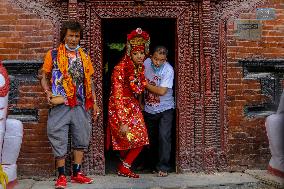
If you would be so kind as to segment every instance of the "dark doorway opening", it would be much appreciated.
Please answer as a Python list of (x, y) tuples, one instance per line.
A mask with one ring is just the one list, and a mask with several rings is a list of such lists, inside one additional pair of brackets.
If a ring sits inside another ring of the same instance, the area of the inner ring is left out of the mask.
[[(125, 52), (124, 44), (126, 43), (126, 38), (128, 33), (135, 29), (139, 27), (146, 31), (150, 34), (151, 41), (150, 48), (150, 53), (154, 47), (158, 45), (162, 45), (168, 48), (169, 52), (168, 56), (168, 60), (174, 68), (177, 59), (176, 54), (176, 19), (164, 18), (124, 18), (122, 19), (102, 19), (102, 26), (103, 48), (103, 63), (104, 67), (103, 74), (103, 89), (104, 123), (104, 129), (107, 125), (107, 110), (111, 84), (111, 76), (113, 69), (123, 56)], [(116, 170), (116, 166), (119, 160), (118, 153), (110, 150), (105, 153), (106, 167), (106, 173), (114, 173)], [(176, 135), (176, 127), (175, 120), (173, 124), (172, 137), (172, 167), (175, 172)]]

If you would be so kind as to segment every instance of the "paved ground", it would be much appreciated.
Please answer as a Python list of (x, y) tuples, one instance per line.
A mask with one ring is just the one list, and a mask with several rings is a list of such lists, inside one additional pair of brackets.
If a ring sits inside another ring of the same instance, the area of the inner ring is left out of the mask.
[(249, 175), (250, 175), (259, 180), (263, 183), (270, 186), (274, 186), (276, 188), (284, 188), (284, 179), (279, 177), (277, 177), (268, 173), (267, 171), (263, 170), (248, 170), (244, 172)]
[[(99, 176), (92, 176), (95, 180), (93, 184), (86, 185), (74, 184), (68, 183), (68, 189), (192, 189), (260, 189), (269, 189), (284, 188), (284, 180), (270, 175), (264, 170), (250, 170), (243, 173), (229, 173), (201, 174), (203, 173), (193, 174), (190, 173), (186, 174), (171, 174), (167, 177), (164, 178), (156, 177), (156, 175), (148, 174), (142, 174), (140, 179), (131, 179), (123, 177), (119, 177), (115, 175)], [(46, 181), (37, 181), (30, 179), (19, 180), (19, 183), (15, 189), (54, 189), (54, 181), (50, 179)]]

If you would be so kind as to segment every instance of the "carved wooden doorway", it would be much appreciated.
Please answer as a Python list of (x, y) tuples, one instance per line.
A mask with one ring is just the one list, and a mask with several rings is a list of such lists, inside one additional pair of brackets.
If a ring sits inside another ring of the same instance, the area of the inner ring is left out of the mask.
[[(177, 118), (176, 123), (176, 169), (178, 172), (185, 171), (191, 171), (196, 172), (206, 170), (217, 170), (226, 166), (226, 137), (224, 95), (224, 81), (223, 74), (225, 61), (219, 61), (218, 57), (212, 54), (212, 49), (217, 51), (213, 53), (218, 53), (218, 37), (214, 36), (216, 40), (211, 40), (210, 30), (214, 30), (207, 25), (210, 20), (210, 5), (202, 2), (178, 1), (152, 1), (148, 0), (138, 4), (133, 1), (90, 1), (78, 3), (80, 19), (84, 21), (88, 36), (85, 41), (85, 45), (90, 48), (92, 58), (94, 61), (95, 70), (99, 70), (98, 74), (95, 78), (98, 84), (97, 88), (99, 104), (103, 109), (106, 107), (103, 102), (104, 96), (103, 78), (104, 70), (104, 56), (103, 49), (104, 45), (103, 32), (103, 24), (109, 20), (116, 19), (173, 19), (175, 22), (175, 71), (176, 101), (177, 109), (176, 114)], [(94, 126), (93, 133), (93, 137), (88, 156), (85, 161), (88, 166), (86, 172), (104, 174), (105, 172), (104, 139), (104, 125), (106, 121), (106, 117), (101, 116), (98, 121)], [(215, 19), (212, 25), (218, 30), (218, 24)], [(212, 48), (213, 44), (217, 44)]]

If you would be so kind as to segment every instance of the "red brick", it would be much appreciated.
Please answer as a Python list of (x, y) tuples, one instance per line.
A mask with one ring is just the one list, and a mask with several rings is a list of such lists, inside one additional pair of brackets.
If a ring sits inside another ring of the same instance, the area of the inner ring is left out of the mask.
[(227, 104), (229, 108), (231, 107), (235, 107), (240, 105), (244, 106), (246, 103), (246, 101), (244, 100), (238, 100), (234, 101), (231, 101), (227, 103)]
[(49, 162), (53, 163), (52, 162), (54, 161), (54, 157), (50, 157), (40, 158), (37, 156), (33, 157), (35, 158), (21, 159), (20, 157), (17, 161), (18, 164), (41, 164)]
[(263, 41), (268, 42), (284, 42), (284, 41), (283, 37), (268, 36), (263, 36), (262, 39)]
[(8, 37), (11, 37), (12, 35), (12, 33), (7, 31), (0, 31), (0, 41), (4, 42), (7, 40), (4, 38)]
[(0, 14), (0, 20), (10, 20), (8, 21), (12, 20), (16, 20), (17, 19), (17, 15), (15, 14), (11, 15), (13, 14)]
[(0, 50), (0, 54), (11, 54), (9, 53), (15, 54), (19, 53), (19, 49), (11, 49), (1, 48)]
[(23, 146), (23, 148), (21, 148), (21, 152), (26, 153), (35, 153), (39, 152), (39, 149), (41, 153), (50, 153), (51, 151), (51, 147), (39, 147), (41, 148), (37, 147), (32, 147), (28, 146), (28, 147)]
[(3, 60), (17, 60), (18, 59), (18, 55), (6, 54), (7, 55), (4, 54), (0, 54), (0, 59)]
[(28, 142), (24, 142), (23, 141), (22, 146), (29, 147), (36, 147), (49, 146), (50, 145), (49, 141), (30, 141)]
[(24, 46), (24, 44), (17, 42), (5, 42), (7, 43), (3, 43), (3, 48), (8, 48), (6, 49), (13, 48), (23, 48)]
[(269, 25), (267, 26), (272, 25), (270, 26), (282, 25), (283, 24), (283, 20), (267, 20), (269, 21), (264, 21), (263, 24), (265, 25)]
[[(36, 177), (34, 176), (41, 177), (47, 177), (54, 176), (55, 172), (55, 165), (53, 161), (52, 163), (38, 164), (39, 163), (33, 164), (28, 163), (24, 164), (19, 164), (18, 167), (18, 175), (23, 175), (27, 177), (27, 176), (31, 176)], [(36, 175), (34, 174), (36, 171)]]

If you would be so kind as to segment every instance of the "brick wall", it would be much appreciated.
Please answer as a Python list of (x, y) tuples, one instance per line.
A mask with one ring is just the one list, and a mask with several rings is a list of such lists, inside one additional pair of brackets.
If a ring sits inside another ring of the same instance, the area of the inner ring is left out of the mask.
[[(29, 12), (6, 0), (0, 0), (0, 59), (9, 61), (14, 60), (21, 61), (26, 60), (31, 61), (38, 60), (42, 61), (45, 52), (53, 46), (53, 24), (48, 20), (42, 19), (35, 14)], [(35, 122), (30, 122), (24, 123), (24, 136), (20, 154), (18, 161), (18, 169), (19, 175), (23, 175), (27, 176), (32, 175), (47, 176), (54, 173), (54, 161), (50, 146), (48, 142), (46, 131), (47, 110), (47, 106), (45, 103), (45, 97), (38, 81), (30, 82), (21, 83), (18, 89), (19, 100), (13, 105), (20, 109), (36, 109), (38, 112), (39, 120)]]
[[(228, 124), (229, 134), (228, 138), (229, 146), (229, 156), (230, 166), (232, 170), (237, 170), (249, 168), (265, 168), (268, 164), (270, 156), (264, 121), (265, 123), (265, 116), (259, 117), (253, 117), (249, 118), (245, 116), (244, 109), (246, 105), (260, 104), (267, 100), (265, 96), (261, 92), (260, 80), (247, 80), (243, 78), (243, 67), (237, 61), (248, 59), (254, 60), (261, 59), (284, 59), (284, 25), (284, 4), (279, 1), (270, 1), (271, 3), (257, 8), (275, 8), (277, 17), (273, 20), (265, 21), (261, 21), (263, 25), (262, 30), (262, 36), (260, 40), (239, 40), (235, 35), (234, 26), (234, 22), (232, 19), (228, 24), (228, 47), (227, 51), (228, 73), (227, 89), (228, 101)], [(240, 14), (238, 19), (256, 19), (256, 10)]]
[(51, 149), (47, 137), (46, 128), (47, 114), (48, 110), (45, 101), (45, 96), (42, 91), (41, 87), (37, 82), (33, 82), (29, 83), (25, 82), (23, 85), (18, 88), (19, 99), (17, 102), (16, 107), (20, 110), (28, 109), (37, 110), (38, 117), (38, 121), (29, 121), (24, 123), (24, 136), (22, 145), (20, 155), (18, 159), (18, 167), (19, 175), (30, 176), (43, 176), (48, 177), (48, 175), (54, 174), (54, 158), (52, 154)]
[(6, 0), (0, 0), (0, 59), (5, 60), (16, 60), (14, 59), (23, 60), (41, 60), (44, 54), (53, 44), (53, 26), (49, 20), (45, 20), (40, 18), (34, 14), (30, 12), (26, 12), (21, 8), (13, 4)]

